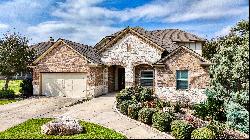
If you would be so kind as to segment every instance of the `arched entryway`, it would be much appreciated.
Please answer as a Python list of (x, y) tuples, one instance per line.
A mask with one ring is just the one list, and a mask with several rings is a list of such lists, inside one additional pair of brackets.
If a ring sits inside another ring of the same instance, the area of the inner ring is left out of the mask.
[(111, 65), (113, 66), (109, 66), (108, 71), (108, 91), (111, 92), (117, 91), (121, 90), (125, 88), (125, 68), (123, 66), (119, 65)]

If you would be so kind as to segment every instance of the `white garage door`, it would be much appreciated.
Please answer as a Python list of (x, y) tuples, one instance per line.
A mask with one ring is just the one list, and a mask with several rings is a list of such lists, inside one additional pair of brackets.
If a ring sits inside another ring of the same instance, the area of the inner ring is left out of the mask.
[(84, 73), (43, 73), (42, 76), (42, 94), (48, 96), (62, 96), (74, 98), (86, 97), (86, 74)]

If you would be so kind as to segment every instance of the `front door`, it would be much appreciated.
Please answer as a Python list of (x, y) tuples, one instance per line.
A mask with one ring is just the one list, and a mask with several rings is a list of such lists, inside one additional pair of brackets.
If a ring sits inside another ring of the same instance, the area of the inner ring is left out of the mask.
[(125, 88), (125, 68), (118, 68), (118, 90), (121, 90)]

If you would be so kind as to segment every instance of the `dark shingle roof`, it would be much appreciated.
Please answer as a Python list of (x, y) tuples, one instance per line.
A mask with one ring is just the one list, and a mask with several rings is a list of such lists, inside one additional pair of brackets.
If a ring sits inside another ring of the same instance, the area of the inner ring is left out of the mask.
[(70, 41), (71, 40), (61, 39), (62, 40), (67, 44), (77, 51), (91, 61), (95, 63), (101, 64), (102, 63), (100, 58), (99, 54), (96, 53), (95, 49), (91, 46), (86, 45)]
[[(71, 40), (62, 39), (58, 39), (58, 41), (61, 40), (78, 52), (84, 56), (89, 60), (92, 62), (100, 64), (102, 63), (100, 59), (100, 57), (96, 52), (94, 48), (90, 46), (78, 43), (70, 41)], [(30, 46), (31, 50), (33, 48), (36, 52), (36, 56), (38, 57), (43, 54), (46, 50), (52, 46), (55, 42), (47, 41), (49, 42), (43, 42), (33, 45)]]
[[(178, 47), (176, 44), (176, 42), (193, 42), (191, 41), (203, 42), (206, 40), (197, 36), (187, 32), (177, 29), (172, 29), (156, 30), (148, 31), (140, 27), (136, 27), (134, 28), (130, 28), (149, 40), (150, 40), (155, 43), (159, 46), (171, 52), (171, 51), (176, 49)], [(125, 30), (126, 28), (125, 29), (117, 32), (109, 36), (106, 36), (104, 39), (106, 44), (117, 36)], [(99, 45), (103, 43), (101, 43), (100, 42), (95, 45), (95, 47), (98, 51), (104, 45)]]
[(54, 42), (48, 41), (47, 42), (43, 42), (33, 45), (30, 46), (30, 49), (34, 49), (36, 53), (37, 58), (38, 57), (42, 54), (50, 47), (54, 44)]

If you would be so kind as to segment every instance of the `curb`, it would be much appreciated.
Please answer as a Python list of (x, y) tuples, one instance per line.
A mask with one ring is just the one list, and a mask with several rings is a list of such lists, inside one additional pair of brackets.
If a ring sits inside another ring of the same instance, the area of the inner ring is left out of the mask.
[(116, 103), (118, 102), (115, 101), (114, 103), (113, 110), (121, 116), (126, 118), (127, 119), (131, 122), (133, 121), (134, 122), (138, 125), (146, 127), (148, 129), (152, 130), (154, 132), (159, 133), (163, 135), (171, 138), (172, 139), (176, 139), (174, 137), (169, 134), (165, 132), (160, 131), (155, 128), (152, 127), (148, 125), (138, 121), (134, 119), (129, 118), (127, 115), (124, 115), (121, 113), (120, 112), (117, 108)]

